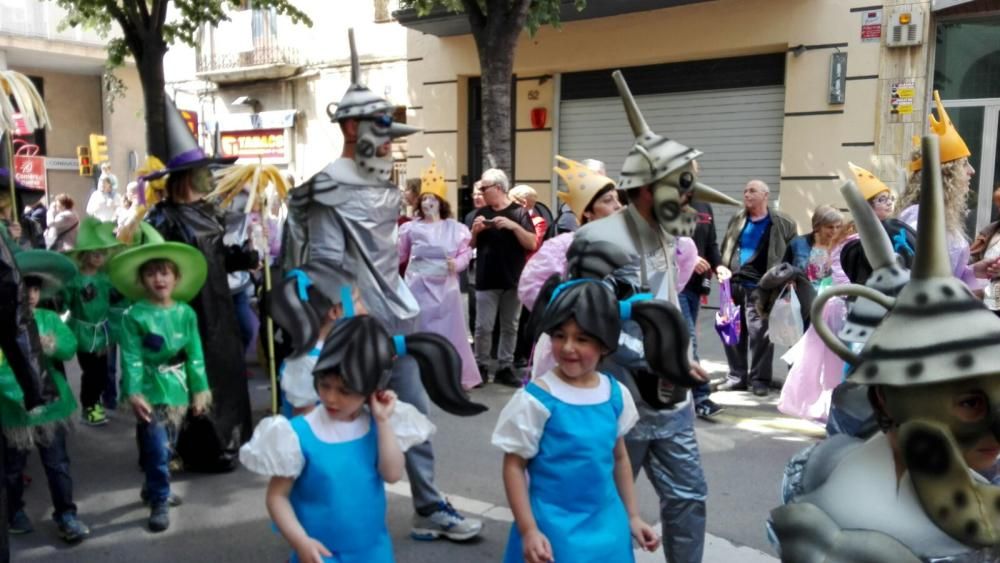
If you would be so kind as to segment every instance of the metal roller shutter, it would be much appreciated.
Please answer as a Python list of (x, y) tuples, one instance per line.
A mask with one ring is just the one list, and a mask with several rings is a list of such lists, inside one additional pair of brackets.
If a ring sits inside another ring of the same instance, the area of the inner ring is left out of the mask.
[[(755, 178), (763, 180), (772, 188), (771, 202), (778, 200), (784, 112), (784, 86), (764, 86), (743, 88), (636, 96), (637, 102), (651, 128), (656, 132), (703, 151), (704, 155), (699, 160), (702, 170), (700, 178), (703, 182), (740, 200), (746, 181)], [(573, 159), (595, 158), (605, 162), (610, 177), (617, 179), (622, 162), (634, 140), (620, 99), (616, 97), (573, 100), (565, 100), (560, 104), (559, 153)], [(720, 241), (730, 217), (737, 209), (727, 206), (715, 206), (716, 222)]]

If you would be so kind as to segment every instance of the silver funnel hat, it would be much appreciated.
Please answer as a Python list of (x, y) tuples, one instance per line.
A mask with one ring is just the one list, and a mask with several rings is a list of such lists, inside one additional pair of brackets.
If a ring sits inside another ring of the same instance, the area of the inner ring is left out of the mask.
[[(981, 470), (995, 463), (997, 454), (991, 453), (1000, 436), (1000, 319), (971, 294), (964, 283), (953, 276), (947, 251), (943, 188), (937, 135), (922, 138), (922, 159), (925, 164), (920, 196), (916, 254), (910, 281), (895, 300), (871, 288), (855, 285), (835, 287), (821, 294), (813, 304), (814, 328), (830, 349), (854, 366), (847, 379), (853, 383), (876, 386), (882, 428), (896, 430), (895, 446), (926, 516), (941, 530), (959, 542), (976, 547), (1000, 545), (1000, 488), (972, 479), (970, 467)], [(888, 308), (890, 312), (872, 333), (860, 354), (854, 354), (839, 341), (818, 313), (827, 299), (839, 295), (866, 297)]]
[[(864, 253), (873, 271), (864, 285), (888, 296), (896, 296), (909, 281), (910, 277), (909, 271), (898, 264), (890, 238), (855, 182), (849, 181), (841, 187), (841, 192), (846, 201), (854, 219)], [(875, 328), (885, 317), (887, 309), (874, 301), (859, 296), (851, 306), (844, 326), (838, 335), (841, 340), (852, 343), (865, 343)]]
[(704, 153), (673, 140), (654, 133), (644, 119), (621, 72), (616, 70), (612, 75), (624, 105), (626, 114), (636, 140), (622, 166), (621, 178), (618, 184), (619, 189), (627, 190), (653, 185), (654, 213), (659, 223), (671, 234), (686, 235), (693, 231), (695, 215), (684, 208), (689, 199), (707, 202), (739, 206), (740, 202), (697, 181), (696, 172), (693, 161)]
[(391, 151), (384, 147), (390, 140), (419, 132), (417, 128), (394, 122), (393, 117), (395, 106), (360, 83), (360, 65), (355, 44), (353, 29), (348, 29), (351, 57), (351, 84), (339, 103), (332, 103), (327, 106), (327, 113), (332, 121), (340, 122), (352, 119), (359, 121), (355, 151), (355, 160), (361, 175), (387, 182), (391, 176), (394, 160)]

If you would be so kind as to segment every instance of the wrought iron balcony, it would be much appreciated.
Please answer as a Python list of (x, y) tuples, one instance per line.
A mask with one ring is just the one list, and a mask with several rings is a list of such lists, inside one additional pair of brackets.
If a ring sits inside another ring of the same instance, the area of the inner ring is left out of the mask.
[(285, 78), (294, 74), (302, 65), (298, 50), (280, 42), (277, 32), (279, 22), (285, 26), (287, 38), (291, 22), (282, 22), (286, 18), (276, 16), (272, 13), (257, 11), (249, 11), (232, 14), (232, 21), (222, 23), (218, 28), (205, 30), (204, 39), (197, 58), (197, 77), (217, 83), (226, 83)]

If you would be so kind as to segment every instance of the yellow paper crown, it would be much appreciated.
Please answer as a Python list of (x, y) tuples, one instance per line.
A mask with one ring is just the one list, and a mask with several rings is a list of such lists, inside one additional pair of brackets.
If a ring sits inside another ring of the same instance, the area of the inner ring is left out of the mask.
[[(939, 137), (940, 153), (940, 160), (942, 164), (970, 156), (971, 152), (951, 121), (941, 101), (939, 92), (934, 90), (934, 99), (939, 119), (935, 119), (933, 113), (929, 113), (928, 118), (930, 125), (930, 130)], [(911, 162), (909, 167), (911, 172), (916, 172), (922, 168), (922, 159), (918, 157)], [(914, 147), (920, 147), (920, 136), (913, 136)]]
[(616, 188), (615, 182), (609, 178), (596, 172), (579, 162), (557, 155), (556, 159), (561, 166), (557, 166), (552, 169), (563, 179), (568, 189), (564, 192), (560, 191), (556, 194), (560, 200), (569, 205), (572, 211), (579, 221), (583, 222), (583, 213), (587, 207), (598, 193), (607, 187)]
[(848, 164), (856, 179), (858, 187), (866, 201), (872, 199), (881, 193), (886, 192), (891, 192), (892, 190), (871, 172), (848, 161)]
[(421, 183), (420, 196), (427, 194), (431, 194), (436, 196), (442, 200), (446, 200), (447, 190), (443, 174), (438, 168), (434, 159), (434, 154), (428, 149), (427, 151), (432, 159), (431, 165), (421, 173)]

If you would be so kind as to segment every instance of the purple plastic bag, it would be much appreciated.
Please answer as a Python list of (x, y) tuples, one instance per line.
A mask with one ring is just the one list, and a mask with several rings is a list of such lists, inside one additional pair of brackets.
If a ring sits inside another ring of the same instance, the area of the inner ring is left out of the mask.
[(728, 279), (720, 283), (720, 308), (716, 314), (715, 323), (715, 328), (725, 346), (734, 346), (739, 342), (741, 331), (740, 323), (741, 307), (733, 303), (730, 284), (730, 280)]

